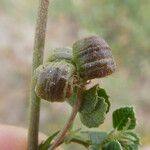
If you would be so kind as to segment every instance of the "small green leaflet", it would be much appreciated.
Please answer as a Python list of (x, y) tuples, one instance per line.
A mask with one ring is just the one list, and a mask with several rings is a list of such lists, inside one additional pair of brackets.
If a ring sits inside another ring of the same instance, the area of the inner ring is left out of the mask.
[(118, 141), (119, 141), (123, 148), (123, 149), (128, 150), (138, 150), (138, 149), (140, 142), (139, 138), (135, 133), (128, 131), (124, 131), (126, 132), (121, 132), (118, 137)]
[[(106, 149), (110, 150), (109, 149), (111, 150), (111, 147), (117, 146), (117, 144), (109, 144), (111, 143), (115, 141), (116, 142), (117, 140), (118, 146), (119, 144), (118, 149), (118, 150), (119, 150), (121, 149), (119, 149), (120, 146), (122, 148), (121, 150), (133, 150), (138, 150), (138, 149), (140, 142), (139, 137), (134, 133), (130, 131), (120, 131), (114, 130), (114, 132), (112, 132), (109, 134), (108, 135), (105, 141), (104, 140), (105, 145), (103, 146), (103, 150), (108, 150)], [(117, 149), (117, 148), (115, 149), (113, 150), (117, 150)]]
[(123, 149), (120, 143), (116, 140), (117, 141), (113, 141), (107, 144), (102, 150), (123, 150)]
[[(95, 85), (95, 86), (89, 89), (84, 91), (82, 97), (82, 103), (81, 107), (79, 111), (83, 113), (88, 113), (92, 112), (95, 108), (98, 102), (99, 97), (101, 97), (105, 99), (105, 101), (108, 105), (107, 112), (109, 111), (110, 106), (109, 97), (104, 89), (100, 88), (99, 85)], [(76, 89), (74, 89), (74, 93), (73, 94), (69, 99), (68, 103), (72, 106), (73, 106), (77, 97), (76, 91), (77, 93)]]
[(107, 135), (107, 133), (106, 132), (94, 131), (82, 131), (81, 134), (82, 135), (88, 139), (90, 141), (91, 145), (99, 145), (106, 139)]
[(91, 113), (95, 108), (98, 102), (98, 97), (99, 99), (97, 92), (98, 88), (99, 87), (95, 86), (91, 88), (90, 89), (83, 92), (82, 104), (80, 110), (81, 113)]
[[(106, 94), (105, 90), (100, 88), (99, 85), (95, 85), (95, 86), (89, 89), (84, 91), (82, 97), (82, 102), (81, 106), (79, 110), (79, 114), (81, 122), (86, 126), (90, 128), (95, 127), (97, 127), (104, 122), (105, 116), (108, 111), (109, 111), (110, 103), (108, 98), (110, 97)], [(69, 100), (68, 102), (72, 107), (74, 104), (77, 96), (76, 92), (76, 89), (74, 89), (74, 93)]]
[[(113, 112), (113, 125), (115, 129), (109, 134), (108, 135), (105, 141), (104, 140), (105, 146), (104, 144), (103, 150), (112, 150), (110, 149), (119, 150), (138, 150), (138, 149), (140, 142), (139, 137), (134, 133), (130, 131), (130, 130), (135, 128), (136, 124), (136, 120), (134, 111), (133, 107), (123, 107), (118, 109)], [(118, 141), (117, 142), (117, 143), (114, 142)]]
[(105, 101), (108, 105), (108, 107), (106, 113), (108, 113), (110, 108), (111, 104), (109, 100), (109, 96), (107, 95), (106, 91), (98, 86), (98, 88), (97, 92), (99, 97), (103, 97), (105, 100)]
[(55, 137), (56, 136), (58, 136), (56, 135), (60, 132), (58, 131), (56, 132), (52, 135), (46, 139), (46, 141), (40, 144), (38, 148), (38, 150), (48, 150), (48, 149), (50, 146), (50, 144)]
[(105, 118), (108, 105), (107, 104), (103, 98), (99, 98), (99, 100), (97, 105), (95, 109), (95, 110), (90, 113), (79, 113), (80, 119), (83, 124), (89, 128), (96, 127), (97, 127), (104, 122)]
[(113, 114), (112, 118), (113, 120), (113, 127), (117, 129), (118, 130), (122, 130), (126, 129), (127, 130), (134, 129), (136, 125), (136, 120), (134, 111), (133, 107), (122, 107), (124, 108), (120, 108), (114, 111)]
[[(88, 90), (85, 90), (82, 95), (82, 104), (80, 108), (79, 112), (85, 113), (89, 113), (93, 111), (95, 109), (96, 105), (98, 102), (98, 98), (97, 89), (98, 89), (97, 85), (93, 87)], [(73, 106), (76, 100), (77, 96), (76, 89), (74, 89), (74, 93), (73, 94), (70, 98), (69, 101), (68, 101), (71, 106)]]

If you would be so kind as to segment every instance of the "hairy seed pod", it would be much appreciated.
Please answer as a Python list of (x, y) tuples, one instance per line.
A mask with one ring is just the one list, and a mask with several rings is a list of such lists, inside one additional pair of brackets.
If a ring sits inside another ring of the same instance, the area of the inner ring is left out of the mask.
[(46, 64), (41, 66), (36, 70), (37, 84), (35, 90), (36, 93), (39, 97), (48, 101), (54, 102), (55, 101), (61, 102), (65, 101), (65, 99), (70, 97), (72, 93), (73, 89), (73, 76), (75, 71), (75, 67), (70, 63), (69, 63), (64, 60), (60, 60), (62, 61), (54, 62), (50, 62)]
[(82, 79), (88, 80), (96, 78), (101, 78), (113, 73), (114, 72), (116, 67), (113, 58), (111, 50), (107, 43), (106, 44), (105, 40), (100, 37), (96, 36), (90, 36), (92, 37), (85, 38), (78, 41), (73, 44), (73, 57), (75, 64), (76, 62), (77, 69)]
[(48, 62), (56, 61), (64, 59), (68, 61), (71, 61), (73, 56), (72, 57), (73, 53), (72, 55), (73, 51), (72, 53), (72, 48), (57, 48), (53, 50), (49, 55), (47, 61)]

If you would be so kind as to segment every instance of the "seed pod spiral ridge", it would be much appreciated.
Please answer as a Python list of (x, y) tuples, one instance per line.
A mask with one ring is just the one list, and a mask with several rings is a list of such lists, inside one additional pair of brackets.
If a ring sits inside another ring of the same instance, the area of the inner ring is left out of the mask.
[(66, 98), (70, 97), (72, 93), (73, 89), (73, 77), (75, 69), (75, 68), (72, 64), (65, 61), (66, 60), (63, 60), (55, 62), (50, 62), (44, 65), (42, 65), (36, 70), (37, 84), (35, 90), (36, 93), (39, 97), (48, 101), (55, 102), (55, 101), (60, 102), (62, 102), (66, 100)]
[(115, 71), (116, 66), (112, 55), (111, 49), (108, 45), (105, 40), (100, 37), (96, 36), (92, 36), (80, 40), (74, 43), (73, 46), (73, 57), (75, 64), (76, 62), (77, 69), (80, 74), (81, 78), (88, 80), (96, 78), (101, 78), (107, 76), (111, 74)]

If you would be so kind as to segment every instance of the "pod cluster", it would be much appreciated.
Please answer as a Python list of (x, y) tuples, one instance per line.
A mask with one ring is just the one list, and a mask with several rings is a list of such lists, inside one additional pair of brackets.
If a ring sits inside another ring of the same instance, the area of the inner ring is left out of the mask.
[(79, 72), (82, 79), (88, 80), (96, 78), (101, 78), (107, 76), (111, 74), (115, 71), (115, 64), (113, 59), (111, 50), (107, 43), (106, 44), (105, 40), (100, 37), (96, 36), (92, 36), (92, 37), (85, 38), (78, 41), (74, 43), (73, 48), (73, 52), (74, 60), (76, 63), (78, 72)]
[(60, 60), (62, 61), (51, 62), (39, 67), (37, 71), (37, 76), (38, 78), (36, 88), (35, 90), (38, 96), (43, 99), (54, 102), (55, 101), (62, 102), (67, 98), (68, 98), (72, 95), (73, 87), (73, 75), (75, 71), (75, 70), (74, 66), (70, 63), (69, 63), (64, 60)]
[(74, 75), (76, 71), (75, 66), (71, 63), (70, 62), (72, 58), (72, 49), (68, 48), (58, 48), (54, 50), (53, 49), (53, 53), (51, 53), (47, 60), (46, 64), (44, 64), (40, 66), (36, 69), (36, 73), (37, 83), (35, 89), (36, 94), (42, 99), (53, 102), (61, 102), (65, 101), (65, 99), (70, 97), (72, 95), (73, 87), (73, 83)]
[(64, 101), (71, 96), (73, 92), (74, 82), (74, 77), (78, 75), (80, 79), (81, 78), (85, 81), (90, 80), (96, 78), (101, 78), (107, 76), (111, 74), (115, 71), (115, 63), (113, 59), (111, 50), (107, 43), (106, 44), (105, 40), (100, 37), (96, 36), (90, 36), (92, 37), (85, 38), (78, 41), (73, 44), (73, 48), (58, 48), (54, 50), (48, 58), (46, 64), (39, 66), (36, 71), (37, 84), (35, 89), (37, 96), (48, 101), (55, 102), (55, 101), (59, 102), (63, 102)]

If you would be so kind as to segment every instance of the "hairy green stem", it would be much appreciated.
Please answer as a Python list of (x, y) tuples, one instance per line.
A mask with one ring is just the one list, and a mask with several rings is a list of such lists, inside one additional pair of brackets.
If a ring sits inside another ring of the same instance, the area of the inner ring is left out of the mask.
[(36, 79), (34, 73), (36, 68), (43, 63), (43, 58), (45, 41), (45, 37), (47, 20), (48, 8), (49, 4), (49, 0), (39, 0), (38, 16), (37, 21), (35, 36), (34, 48), (33, 55), (32, 75), (31, 83), (31, 87), (30, 104), (30, 116), (29, 121), (28, 140), (28, 150), (37, 150), (38, 148), (38, 135), (39, 125), (40, 107), (40, 99), (36, 96), (35, 91)]

